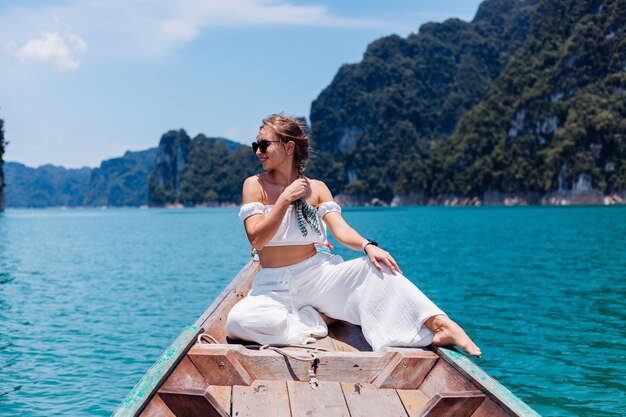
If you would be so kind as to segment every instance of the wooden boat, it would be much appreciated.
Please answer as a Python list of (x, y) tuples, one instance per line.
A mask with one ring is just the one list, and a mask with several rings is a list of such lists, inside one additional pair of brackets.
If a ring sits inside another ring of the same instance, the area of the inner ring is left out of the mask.
[[(429, 349), (403, 348), (386, 348), (373, 353), (358, 327), (342, 321), (329, 326), (329, 336), (309, 345), (313, 350), (285, 347), (278, 349), (253, 349), (226, 339), (224, 326), (227, 315), (232, 306), (248, 292), (259, 267), (258, 262), (250, 261), (197, 321), (185, 329), (149, 370), (114, 412), (113, 416), (170, 417), (218, 416), (222, 417), (331, 416), (426, 416), (435, 417), (539, 416), (536, 412), (455, 349), (433, 347)], [(211, 335), (217, 343), (205, 343), (202, 334)]]

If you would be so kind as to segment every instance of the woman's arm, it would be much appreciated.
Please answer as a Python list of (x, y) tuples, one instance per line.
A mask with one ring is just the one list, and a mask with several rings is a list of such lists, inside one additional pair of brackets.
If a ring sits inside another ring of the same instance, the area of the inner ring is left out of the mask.
[[(309, 187), (308, 181), (304, 179), (298, 179), (288, 186), (280, 195), (267, 217), (260, 214), (256, 214), (249, 217), (244, 220), (244, 225), (248, 239), (255, 249), (260, 250), (273, 238), (279, 228), (289, 206), (292, 202), (305, 195)], [(243, 186), (242, 197), (242, 204), (254, 202), (262, 202), (263, 199), (262, 188), (257, 177), (253, 176), (246, 179)]]
[[(367, 239), (364, 238), (346, 222), (340, 212), (328, 212), (322, 219), (330, 229), (333, 235), (338, 242), (347, 247), (354, 250), (361, 251), (364, 243)], [(391, 255), (382, 249), (374, 245), (367, 245), (365, 251), (368, 257), (377, 269), (382, 270), (381, 262), (387, 265), (392, 273), (401, 272), (397, 264)], [(319, 201), (320, 204), (328, 201), (333, 201), (332, 195), (329, 189), (323, 182), (319, 181), (320, 194)]]

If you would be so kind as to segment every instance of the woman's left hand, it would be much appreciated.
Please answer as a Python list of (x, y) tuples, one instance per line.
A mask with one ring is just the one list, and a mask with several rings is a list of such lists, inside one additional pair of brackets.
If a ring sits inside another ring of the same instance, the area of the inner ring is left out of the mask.
[(372, 263), (378, 270), (382, 272), (383, 270), (381, 263), (385, 264), (388, 267), (392, 274), (402, 273), (393, 257), (386, 251), (382, 249), (377, 246), (370, 244), (366, 246), (365, 250), (369, 259)]

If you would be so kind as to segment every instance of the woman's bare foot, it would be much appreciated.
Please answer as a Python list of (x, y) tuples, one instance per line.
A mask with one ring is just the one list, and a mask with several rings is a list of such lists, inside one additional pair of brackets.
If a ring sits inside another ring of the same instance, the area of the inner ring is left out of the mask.
[(469, 354), (477, 357), (481, 357), (482, 353), (478, 347), (469, 337), (461, 327), (445, 315), (438, 315), (428, 319), (425, 324), (433, 333), (433, 344), (437, 346), (453, 345), (457, 346)]

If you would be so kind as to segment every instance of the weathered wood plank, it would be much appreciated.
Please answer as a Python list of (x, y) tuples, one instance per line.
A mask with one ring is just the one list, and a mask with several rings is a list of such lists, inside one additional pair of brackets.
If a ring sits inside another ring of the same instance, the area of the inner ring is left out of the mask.
[(431, 399), (419, 390), (405, 390), (397, 389), (397, 393), (401, 400), (409, 416), (413, 416), (422, 409), (425, 405)]
[(350, 323), (342, 321), (338, 321), (329, 327), (329, 334), (337, 351), (351, 352), (360, 351), (372, 351), (372, 348), (364, 337), (360, 327)]
[(312, 389), (308, 382), (300, 382), (288, 381), (287, 386), (289, 394), (289, 400), (291, 413), (293, 417), (350, 417), (340, 384), (335, 382), (320, 382), (318, 389)]
[(208, 384), (205, 378), (200, 373), (187, 356), (185, 355), (182, 360), (162, 385), (161, 388), (176, 389), (191, 389), (204, 390), (207, 388)]
[(413, 389), (417, 389), (438, 360), (436, 356), (429, 358), (425, 358), (422, 352), (409, 349), (398, 351), (394, 359), (390, 361), (387, 365), (372, 382), (372, 385), (378, 388)]
[[(221, 370), (216, 368), (215, 363), (218, 356), (224, 363), (224, 369), (230, 369), (229, 363), (222, 359), (227, 351), (232, 355), (231, 362), (239, 362), (251, 379), (308, 381), (308, 372), (314, 360), (302, 361), (286, 357), (276, 352), (269, 350), (250, 350), (238, 345), (196, 345), (187, 354), (210, 385), (224, 385)], [(400, 351), (412, 358), (412, 366), (419, 367), (419, 359), (430, 363), (438, 358), (434, 352), (420, 350), (410, 353), (408, 349), (388, 348), (375, 352), (315, 352), (317, 359), (316, 376), (320, 381), (341, 382), (371, 382)], [(284, 350), (300, 357), (306, 357), (308, 352), (301, 349), (294, 349), (284, 348)], [(240, 385), (247, 384), (240, 381)]]
[(158, 395), (177, 417), (229, 417), (228, 411), (222, 409), (206, 391), (191, 389), (166, 389), (162, 388), (158, 391)]
[(493, 378), (486, 373), (469, 359), (457, 351), (449, 348), (438, 347), (434, 350), (443, 360), (449, 364), (465, 378), (473, 382), (497, 404), (504, 408), (510, 415), (522, 417), (540, 417), (540, 415), (506, 388)]
[(470, 417), (486, 398), (480, 391), (472, 391), (468, 392), (449, 392), (436, 394), (414, 417)]
[(441, 392), (449, 392), (472, 391), (478, 389), (475, 385), (465, 379), (454, 369), (444, 361), (440, 359), (437, 362), (421, 384), (419, 389), (430, 398)]
[(228, 414), (230, 413), (231, 405), (232, 386), (209, 386), (206, 390), (206, 395), (212, 397), (213, 399), (212, 403), (217, 405)]
[(344, 395), (351, 417), (369, 417), (373, 416), (388, 417), (408, 417), (405, 409), (396, 391), (392, 389), (377, 389), (370, 384), (341, 383), (341, 385)]
[(177, 417), (167, 406), (159, 396), (155, 395), (153, 398), (140, 414), (140, 417)]
[(285, 382), (256, 380), (251, 386), (234, 386), (232, 393), (232, 417), (288, 417), (291, 415), (290, 411), (287, 387)]
[(486, 398), (482, 403), (478, 409), (473, 413), (471, 417), (510, 417), (510, 415), (502, 408), (489, 398)]
[[(207, 380), (210, 385), (250, 385), (255, 378), (251, 377), (244, 366), (240, 362), (235, 350), (226, 345), (199, 345), (189, 351), (188, 356), (199, 371)], [(204, 355), (199, 355), (194, 352), (203, 349), (209, 349), (212, 354)]]

